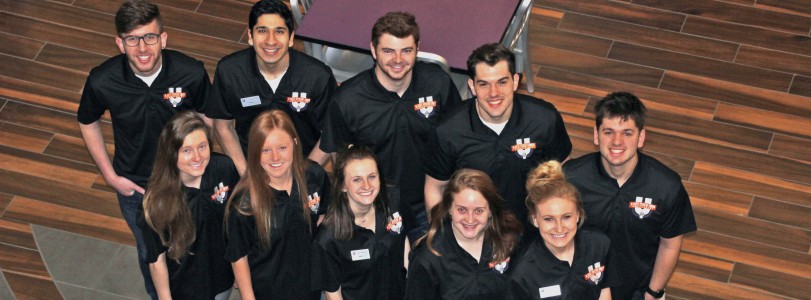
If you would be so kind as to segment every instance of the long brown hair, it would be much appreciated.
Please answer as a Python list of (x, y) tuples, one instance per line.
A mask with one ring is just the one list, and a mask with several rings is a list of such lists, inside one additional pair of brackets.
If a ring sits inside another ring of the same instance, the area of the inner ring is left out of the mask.
[(158, 140), (156, 157), (152, 173), (148, 182), (148, 188), (144, 196), (143, 205), (146, 220), (150, 227), (158, 234), (163, 245), (168, 246), (167, 256), (171, 259), (178, 260), (186, 255), (188, 249), (195, 240), (196, 230), (186, 196), (182, 189), (182, 183), (177, 165), (178, 159), (178, 153), (183, 144), (186, 137), (196, 131), (201, 130), (205, 132), (206, 138), (210, 141), (209, 133), (203, 120), (192, 111), (180, 112), (167, 122)]
[(568, 182), (562, 170), (561, 163), (555, 160), (551, 160), (540, 165), (529, 172), (526, 187), (528, 194), (525, 203), (529, 211), (528, 218), (531, 223), (537, 212), (537, 205), (541, 204), (552, 198), (556, 197), (569, 200), (574, 203), (579, 215), (578, 224), (578, 228), (585, 222), (585, 212), (580, 197), (579, 193), (575, 186)]
[(247, 167), (244, 175), (236, 186), (235, 191), (229, 199), (225, 216), (225, 223), (227, 227), (232, 208), (239, 214), (247, 216), (254, 216), (256, 223), (257, 233), (261, 246), (265, 248), (269, 247), (272, 224), (272, 210), (276, 202), (275, 195), (271, 192), (270, 177), (261, 165), (261, 154), (265, 141), (271, 132), (276, 129), (284, 131), (293, 138), (293, 160), (291, 164), (291, 170), (295, 185), (293, 189), (297, 190), (302, 210), (302, 216), (310, 223), (307, 187), (305, 171), (309, 163), (305, 158), (302, 152), (301, 142), (291, 119), (281, 110), (270, 110), (262, 113), (255, 119), (250, 129), (246, 160)]
[(504, 200), (498, 193), (494, 183), (487, 174), (481, 171), (472, 169), (460, 169), (453, 174), (444, 191), (441, 202), (432, 208), (430, 214), (430, 227), (425, 239), (429, 250), (438, 257), (442, 255), (433, 246), (433, 241), (439, 231), (444, 227), (444, 222), (450, 222), (450, 212), (454, 196), (465, 189), (470, 189), (481, 193), (487, 202), (491, 215), (485, 230), (485, 240), (491, 241), (493, 250), (493, 262), (500, 262), (506, 260), (517, 245), (521, 231), (521, 225), (512, 212), (505, 208)]
[[(350, 162), (366, 159), (374, 160), (377, 167), (377, 161), (373, 153), (368, 147), (362, 146), (353, 146), (338, 153), (334, 169), (335, 171), (332, 185), (333, 201), (330, 206), (323, 222), (332, 225), (334, 229), (334, 238), (337, 240), (348, 240), (352, 238), (353, 226), (355, 217), (350, 207), (347, 193), (342, 191), (346, 182), (345, 169)], [(378, 176), (380, 183), (378, 194), (374, 201), (374, 208), (383, 212), (387, 216), (389, 215), (388, 206), (388, 200), (386, 184), (379, 168), (378, 169)]]

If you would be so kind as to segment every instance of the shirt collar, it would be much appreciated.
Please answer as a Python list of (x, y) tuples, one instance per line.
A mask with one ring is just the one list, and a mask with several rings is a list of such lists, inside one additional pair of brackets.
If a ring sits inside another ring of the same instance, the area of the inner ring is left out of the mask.
[[(476, 97), (466, 100), (468, 101), (473, 101), (470, 105), (469, 113), (470, 125), (473, 132), (480, 133), (488, 133), (495, 134), (495, 132), (483, 123), (477, 111), (476, 104), (477, 98)], [(518, 99), (519, 94), (514, 93), (512, 110), (511, 113), (510, 118), (502, 131), (502, 135), (508, 132), (522, 122), (522, 107), (521, 103)]]

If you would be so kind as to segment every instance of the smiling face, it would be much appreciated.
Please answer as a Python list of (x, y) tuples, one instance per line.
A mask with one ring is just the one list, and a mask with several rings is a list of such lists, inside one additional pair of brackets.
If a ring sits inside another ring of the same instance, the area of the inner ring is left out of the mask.
[(486, 122), (491, 123), (501, 124), (508, 121), (512, 111), (514, 92), (518, 89), (519, 79), (518, 74), (511, 74), (509, 70), (509, 64), (505, 61), (501, 61), (492, 66), (483, 62), (475, 65), (475, 77), (468, 80), (469, 87), (476, 98), (476, 107), (478, 115)]
[(599, 148), (601, 155), (603, 165), (607, 171), (614, 173), (621, 171), (628, 173), (634, 169), (638, 160), (637, 152), (639, 148), (644, 147), (645, 135), (645, 129), (639, 130), (636, 125), (634, 120), (630, 118), (624, 121), (618, 116), (613, 118), (604, 118), (602, 123), (599, 128), (595, 128), (594, 133), (594, 142)]
[(536, 205), (536, 211), (532, 218), (533, 225), (539, 228), (540, 233), (543, 240), (548, 249), (554, 253), (561, 253), (573, 246), (573, 240), (578, 228), (579, 213), (575, 204), (572, 200), (559, 197), (552, 197)]
[(367, 158), (366, 159), (354, 160), (348, 162), (344, 169), (344, 174), (345, 182), (342, 190), (347, 194), (350, 207), (354, 208), (367, 207), (367, 208), (373, 204), (380, 190), (380, 181), (376, 163), (373, 159)]
[[(135, 29), (116, 38), (116, 43), (120, 51), (125, 54), (134, 73), (141, 76), (149, 76), (155, 74), (160, 68), (162, 60), (161, 54), (161, 50), (166, 47), (167, 39), (168, 36), (166, 32), (161, 32), (158, 21), (154, 20), (146, 25), (137, 26)], [(147, 45), (142, 39), (137, 46), (128, 46), (124, 44), (123, 38), (130, 36), (142, 37), (147, 34), (155, 34), (160, 36), (159, 42), (153, 45)]]
[(413, 36), (409, 36), (404, 38), (399, 38), (387, 33), (380, 35), (377, 46), (370, 44), (372, 48), (372, 54), (376, 62), (375, 71), (379, 80), (399, 81), (410, 77), (418, 52), (418, 47)]
[(274, 129), (269, 132), (261, 150), (260, 162), (262, 167), (270, 178), (271, 182), (279, 182), (283, 183), (292, 177), (291, 165), (293, 164), (294, 144), (294, 139), (286, 132), (280, 129)]
[(293, 46), (293, 39), (294, 35), (286, 25), (283, 18), (276, 14), (264, 14), (259, 17), (255, 26), (248, 31), (248, 43), (253, 46), (255, 51), (260, 70), (274, 70), (278, 65), (286, 69), (289, 64), (289, 48)]
[(453, 195), (453, 199), (450, 210), (453, 232), (457, 240), (482, 241), (484, 233), (489, 221), (491, 213), (487, 201), (481, 193), (472, 189), (466, 188), (461, 191)]
[(181, 181), (187, 186), (195, 187), (199, 187), (200, 179), (204, 172), (209, 162), (210, 154), (209, 142), (206, 133), (202, 130), (196, 130), (186, 136), (182, 145), (178, 151), (178, 157), (177, 166), (180, 172)]

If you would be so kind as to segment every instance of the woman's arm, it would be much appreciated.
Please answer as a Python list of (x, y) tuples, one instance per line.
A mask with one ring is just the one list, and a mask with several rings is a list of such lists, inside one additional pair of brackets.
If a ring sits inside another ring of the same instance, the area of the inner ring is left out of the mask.
[(335, 292), (331, 292), (325, 291), (324, 292), (327, 300), (343, 300), (343, 298), (341, 292), (341, 288), (339, 287)]
[(610, 300), (612, 299), (611, 296), (610, 288), (606, 287), (606, 288), (601, 289), (599, 300)]
[(159, 299), (163, 300), (166, 299), (172, 299), (169, 282), (168, 268), (165, 259), (165, 252), (159, 255), (156, 262), (149, 264), (149, 267), (154, 285)]
[(236, 283), (239, 287), (241, 299), (246, 300), (255, 300), (255, 296), (252, 287), (250, 268), (247, 255), (232, 263), (232, 267), (234, 274)]

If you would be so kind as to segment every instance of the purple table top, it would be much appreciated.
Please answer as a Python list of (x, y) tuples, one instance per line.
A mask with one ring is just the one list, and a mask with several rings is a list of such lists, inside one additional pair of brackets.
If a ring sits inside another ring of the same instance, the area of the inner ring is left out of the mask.
[(466, 70), (466, 60), (473, 50), (486, 43), (500, 42), (520, 1), (516, 0), (315, 0), (296, 32), (296, 36), (304, 40), (345, 48), (349, 47), (358, 50), (369, 51), (369, 44), (371, 40), (371, 30), (376, 20), (389, 11), (406, 11), (415, 15), (421, 31), (420, 50), (442, 55), (453, 69)]

